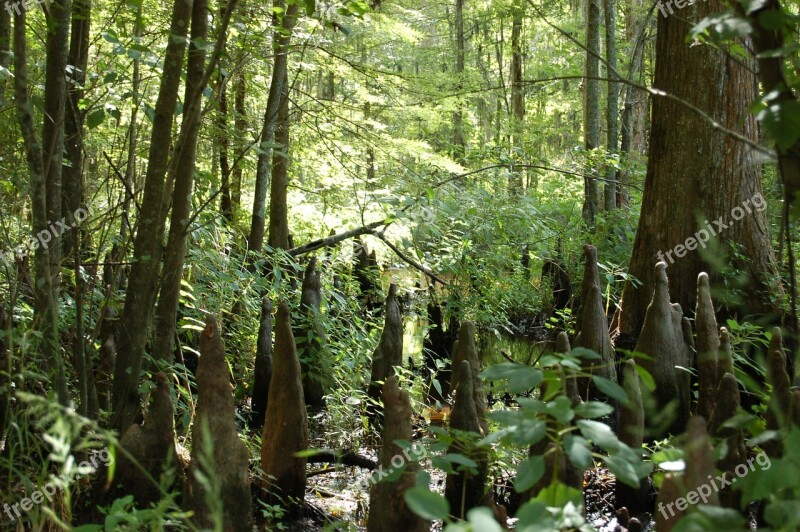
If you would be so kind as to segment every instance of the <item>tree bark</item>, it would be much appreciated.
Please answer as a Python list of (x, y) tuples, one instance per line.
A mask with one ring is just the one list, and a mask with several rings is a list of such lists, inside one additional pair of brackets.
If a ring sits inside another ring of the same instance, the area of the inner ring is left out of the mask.
[(30, 240), (35, 250), (34, 272), (35, 280), (33, 284), (34, 300), (34, 330), (40, 334), (39, 347), (51, 373), (59, 403), (64, 406), (69, 406), (70, 400), (58, 335), (58, 309), (52, 279), (50, 248), (40, 244), (36, 238), (36, 234), (47, 234), (51, 231), (48, 227), (47, 190), (45, 178), (43, 151), (36, 134), (31, 103), (28, 96), (27, 52), (25, 10), (20, 10), (14, 17), (14, 63), (15, 97), (16, 109), (25, 148), (30, 177), (32, 232)]
[[(54, 0), (50, 5), (50, 10), (45, 10), (48, 25), (44, 103), (44, 119), (42, 128), (43, 160), (47, 201), (47, 218), (52, 224), (62, 218), (62, 186), (63, 158), (65, 143), (65, 110), (67, 94), (66, 69), (68, 62), (68, 41), (72, 4), (72, 0)], [(62, 238), (54, 233), (49, 245), (49, 255), (51, 274), (53, 278), (54, 298), (58, 293), (58, 278), (61, 262)]]
[(287, 69), (283, 69), (282, 91), (276, 124), (275, 141), (276, 145), (280, 145), (281, 152), (273, 151), (272, 170), (272, 178), (270, 188), (269, 231), (268, 244), (274, 249), (289, 249), (288, 204), (287, 194), (288, 190), (288, 170), (289, 134), (289, 98), (288, 75)]
[[(587, 19), (586, 24), (586, 50), (584, 90), (584, 146), (589, 157), (589, 152), (600, 146), (600, 135), (599, 82), (600, 32), (600, 11), (599, 0), (586, 0)], [(596, 179), (588, 177), (584, 177), (584, 199), (582, 213), (583, 221), (590, 229), (594, 227), (599, 204), (599, 187)], [(597, 174), (592, 168), (587, 168), (586, 173), (590, 175)]]
[[(463, 14), (464, 4), (464, 0), (456, 0), (455, 13), (456, 49), (456, 58), (455, 73), (457, 80), (457, 91), (460, 92), (463, 88), (463, 79), (465, 60), (465, 43)], [(453, 144), (456, 151), (456, 159), (463, 161), (465, 153), (465, 142), (463, 134), (463, 110), (460, 101), (461, 95), (459, 93), (457, 107), (453, 115)]]
[[(194, 180), (198, 135), (200, 130), (201, 106), (197, 105), (185, 109), (181, 128), (188, 131), (187, 139), (179, 153), (175, 169), (175, 185), (173, 191), (170, 225), (160, 286), (160, 293), (155, 319), (155, 329), (154, 356), (171, 364), (174, 360), (173, 351), (182, 273), (187, 248), (188, 226), (191, 215), (191, 199)], [(208, 36), (208, 16), (209, 8), (207, 0), (193, 0), (190, 45), (188, 53), (185, 95), (184, 101), (189, 102), (195, 94), (200, 94), (205, 88), (202, 84), (205, 71), (206, 54), (204, 48), (198, 48), (196, 43), (205, 41)]]
[[(523, 148), (523, 142), (525, 107), (523, 91), (523, 58), (522, 33), (525, 1), (518, 1), (513, 8), (512, 33), (511, 89), (511, 99), (513, 116), (512, 139), (511, 148)], [(523, 192), (523, 174), (521, 170), (515, 170), (510, 178), (510, 192), (517, 194)]]
[[(618, 112), (619, 84), (616, 80), (617, 59), (616, 40), (616, 5), (615, 0), (603, 0), (605, 20), (605, 36), (607, 71), (607, 108), (606, 112), (607, 134), (607, 151), (609, 156), (618, 153)], [(612, 165), (608, 165), (606, 173), (606, 180), (604, 184), (604, 210), (610, 211), (616, 208), (617, 184), (617, 169)]]
[[(731, 258), (730, 264), (745, 275), (739, 282), (740, 299), (714, 297), (723, 308), (723, 315), (780, 315), (782, 293), (765, 215), (766, 203), (761, 193), (761, 173), (757, 156), (750, 147), (721, 132), (680, 103), (668, 98), (656, 98), (653, 105), (649, 158), (642, 206), (629, 273), (643, 283), (639, 288), (629, 281), (624, 288), (619, 324), (623, 348), (639, 334), (654, 282), (653, 265), (658, 260), (667, 261), (671, 300), (686, 310), (695, 308), (695, 289), (697, 276), (702, 270), (709, 273), (712, 288), (723, 288), (720, 258), (726, 254)], [(720, 0), (708, 0), (683, 9), (680, 16), (658, 17), (658, 38), (656, 48), (655, 87), (684, 100), (702, 110), (724, 127), (757, 141), (759, 128), (746, 109), (755, 97), (754, 64), (746, 60), (735, 60), (708, 46), (690, 46), (685, 39), (693, 24), (709, 14), (724, 9)], [(729, 241), (736, 243), (739, 251), (732, 253)], [(700, 237), (711, 241), (699, 245)]]
[[(246, 76), (243, 70), (236, 75), (234, 94), (234, 106), (235, 116), (234, 121), (235, 129), (239, 134), (243, 134), (247, 129), (248, 126), (246, 108)], [(237, 149), (237, 153), (232, 172), (231, 183), (231, 209), (234, 213), (241, 207), (242, 173), (242, 160), (247, 149), (247, 146), (242, 146)]]
[(273, 38), (275, 56), (271, 83), (260, 141), (261, 149), (258, 159), (252, 219), (250, 233), (248, 239), (248, 246), (251, 251), (260, 252), (263, 246), (266, 216), (266, 202), (267, 190), (270, 185), (270, 179), (273, 147), (275, 140), (275, 134), (285, 81), (287, 77), (288, 67), (288, 47), (295, 22), (298, 6), (294, 3), (287, 7), (284, 0), (275, 0), (274, 4), (275, 8), (286, 8), (281, 21), (274, 20), (276, 28)]
[(192, 8), (192, 0), (175, 0), (169, 32), (170, 36), (166, 49), (162, 78), (155, 110), (142, 203), (138, 222), (139, 226), (134, 242), (133, 262), (126, 294), (125, 305), (121, 316), (117, 358), (114, 369), (112, 426), (122, 432), (132, 423), (139, 401), (138, 386), (148, 329), (156, 296), (166, 214), (163, 210), (165, 182), (167, 172), (169, 152), (165, 147), (171, 145), (173, 124), (186, 46), (186, 39)]
[(221, 185), (221, 192), (220, 213), (229, 223), (233, 221), (232, 201), (231, 188), (231, 173), (229, 159), (229, 148), (230, 144), (229, 139), (230, 132), (228, 126), (227, 82), (220, 73), (219, 82), (220, 87), (219, 106), (217, 113), (217, 121), (219, 152), (219, 158)]

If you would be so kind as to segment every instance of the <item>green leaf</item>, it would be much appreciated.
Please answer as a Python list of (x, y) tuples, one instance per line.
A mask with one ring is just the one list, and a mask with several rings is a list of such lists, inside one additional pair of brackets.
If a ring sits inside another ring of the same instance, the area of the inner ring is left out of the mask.
[(599, 390), (609, 397), (618, 401), (622, 404), (629, 404), (629, 399), (624, 389), (616, 383), (606, 378), (597, 375), (593, 375), (592, 380)]
[(409, 508), (416, 514), (426, 520), (444, 520), (448, 517), (450, 510), (447, 500), (442, 496), (425, 487), (414, 487), (405, 492), (404, 499)]
[(575, 423), (584, 437), (592, 441), (598, 446), (604, 450), (611, 452), (620, 448), (622, 444), (610, 428), (606, 424), (591, 420), (579, 420)]
[(579, 490), (568, 486), (559, 482), (555, 481), (539, 493), (533, 500), (544, 504), (549, 507), (555, 507), (560, 508), (565, 506), (570, 502), (577, 506), (583, 506), (583, 493)]
[(608, 467), (610, 472), (614, 474), (617, 480), (621, 481), (627, 485), (635, 488), (639, 486), (639, 480), (636, 468), (632, 463), (618, 456), (605, 456), (604, 460)]
[(490, 510), (485, 507), (479, 507), (471, 509), (467, 513), (467, 519), (474, 531), (487, 532), (502, 532), (503, 529), (497, 521)]
[(555, 418), (559, 422), (563, 424), (567, 424), (574, 418), (575, 414), (572, 408), (572, 404), (570, 399), (563, 395), (560, 395), (553, 400), (545, 404), (545, 412)]
[(575, 414), (584, 418), (593, 418), (602, 417), (612, 413), (615, 409), (608, 404), (595, 401), (589, 401), (575, 406), (574, 409)]
[(531, 488), (541, 479), (545, 471), (545, 465), (544, 456), (531, 456), (520, 463), (517, 469), (517, 474), (514, 481), (514, 486), (517, 492), (522, 492)]
[(589, 443), (583, 437), (570, 434), (564, 435), (563, 443), (564, 451), (574, 465), (580, 469), (588, 469), (592, 466), (591, 449)]
[(96, 128), (98, 126), (104, 121), (105, 117), (105, 113), (104, 109), (96, 109), (89, 114), (86, 119), (87, 127), (90, 129)]
[(478, 464), (473, 460), (461, 454), (453, 453), (447, 453), (442, 457), (446, 460), (453, 463), (465, 466), (471, 468), (477, 468)]
[(655, 391), (656, 387), (656, 384), (654, 379), (650, 372), (643, 367), (639, 363), (634, 366), (638, 374), (640, 379), (647, 389), (651, 392)]

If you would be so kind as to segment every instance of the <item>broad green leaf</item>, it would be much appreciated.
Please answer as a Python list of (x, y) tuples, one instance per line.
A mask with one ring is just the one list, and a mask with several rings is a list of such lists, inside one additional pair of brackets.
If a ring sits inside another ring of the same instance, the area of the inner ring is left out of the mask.
[(514, 486), (517, 492), (522, 492), (531, 488), (541, 479), (545, 471), (545, 465), (544, 456), (531, 456), (521, 462), (517, 468), (517, 474), (514, 481)]
[(564, 451), (574, 465), (580, 469), (588, 469), (592, 466), (591, 449), (589, 443), (583, 437), (571, 434), (566, 434), (563, 440)]
[(409, 508), (416, 514), (426, 520), (446, 520), (450, 511), (449, 504), (444, 497), (424, 487), (414, 487), (405, 492), (404, 499)]
[(593, 375), (592, 380), (599, 390), (609, 397), (618, 401), (622, 404), (628, 404), (629, 399), (624, 389), (618, 384), (606, 378), (597, 375)]
[(602, 417), (612, 413), (614, 411), (613, 407), (605, 403), (594, 401), (589, 401), (575, 406), (574, 409), (575, 414), (584, 418), (593, 418)]

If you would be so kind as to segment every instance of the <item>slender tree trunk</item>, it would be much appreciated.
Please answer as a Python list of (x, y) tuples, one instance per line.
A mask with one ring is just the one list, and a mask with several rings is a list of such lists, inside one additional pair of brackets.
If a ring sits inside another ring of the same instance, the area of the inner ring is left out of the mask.
[[(10, 12), (5, 9), (0, 9), (0, 67), (9, 69), (11, 61), (11, 19)], [(0, 108), (5, 106), (6, 81), (4, 78), (0, 83)]]
[(288, 73), (284, 70), (283, 90), (281, 96), (276, 126), (275, 143), (279, 145), (282, 153), (273, 152), (272, 176), (270, 195), (269, 245), (276, 249), (289, 249), (288, 204), (287, 194), (288, 190), (288, 168), (289, 136), (289, 98)]
[[(525, 1), (518, 1), (513, 9), (512, 32), (511, 90), (511, 99), (513, 115), (512, 120), (512, 148), (523, 148), (523, 142), (525, 107), (523, 91), (523, 60), (522, 33)], [(510, 188), (512, 193), (519, 194), (523, 192), (523, 171), (515, 170), (510, 178)]]
[[(609, 155), (618, 153), (618, 111), (619, 85), (615, 78), (614, 72), (617, 68), (616, 31), (616, 0), (603, 0), (603, 4), (605, 16), (605, 35), (607, 70), (607, 111), (606, 115), (607, 129), (607, 149)], [(608, 166), (605, 176), (607, 180), (604, 184), (604, 210), (610, 211), (616, 208), (617, 185), (617, 169), (613, 166)]]
[[(126, 168), (124, 176), (125, 198), (122, 205), (122, 220), (120, 226), (120, 242), (124, 245), (127, 241), (129, 235), (132, 231), (130, 216), (132, 197), (136, 192), (135, 177), (138, 141), (137, 136), (137, 129), (139, 108), (141, 76), (140, 67), (141, 59), (133, 58), (132, 85), (132, 96), (133, 104), (131, 110)], [(134, 36), (141, 37), (143, 30), (142, 6), (137, 9), (134, 25)]]
[(121, 316), (117, 358), (114, 369), (112, 426), (121, 431), (127, 429), (134, 417), (139, 401), (138, 387), (148, 330), (153, 312), (158, 281), (166, 213), (162, 212), (169, 151), (166, 147), (172, 143), (172, 129), (186, 46), (186, 38), (192, 11), (192, 0), (175, 0), (166, 51), (160, 89), (155, 109), (145, 181), (138, 228), (134, 242), (134, 254), (124, 308)]
[[(25, 147), (30, 177), (31, 210), (32, 218), (32, 233), (31, 242), (35, 241), (36, 235), (50, 233), (48, 226), (47, 191), (45, 179), (43, 149), (36, 134), (32, 109), (28, 96), (27, 52), (25, 10), (20, 10), (14, 17), (14, 62), (15, 104)], [(34, 274), (35, 278), (33, 285), (34, 297), (34, 330), (40, 334), (39, 346), (53, 380), (58, 400), (61, 405), (68, 406), (70, 402), (63, 361), (60, 349), (58, 331), (58, 310), (52, 282), (50, 248), (38, 244), (35, 248)]]
[[(235, 83), (234, 106), (235, 116), (234, 123), (236, 131), (239, 135), (243, 135), (248, 126), (246, 108), (246, 74), (243, 68), (242, 71), (236, 74)], [(248, 148), (241, 146), (237, 149), (236, 160), (232, 171), (231, 184), (231, 206), (232, 212), (236, 212), (241, 206), (242, 174), (242, 161), (244, 152)]]
[[(720, 132), (681, 104), (667, 98), (655, 98), (653, 105), (649, 159), (640, 219), (629, 269), (630, 274), (644, 283), (638, 288), (629, 282), (624, 289), (618, 332), (624, 335), (618, 345), (627, 346), (639, 334), (654, 283), (654, 264), (661, 259), (667, 263), (671, 301), (679, 303), (685, 314), (695, 308), (696, 279), (701, 270), (709, 273), (716, 303), (723, 307), (721, 317), (735, 315), (755, 318), (759, 315), (773, 321), (781, 316), (782, 291), (771, 246), (762, 191), (759, 158), (748, 146)], [(755, 99), (754, 66), (751, 61), (731, 58), (709, 46), (693, 46), (685, 40), (692, 25), (710, 14), (725, 9), (721, 0), (708, 0), (683, 9), (680, 16), (658, 17), (658, 39), (656, 45), (655, 87), (684, 100), (702, 110), (724, 127), (757, 141), (758, 129), (754, 117), (748, 113), (748, 106)], [(739, 278), (723, 280), (724, 259), (741, 274)], [(739, 249), (733, 254), (728, 242), (734, 242)], [(693, 135), (675, 135), (690, 130)]]
[(248, 243), (249, 250), (260, 252), (263, 246), (266, 216), (266, 199), (267, 191), (270, 186), (270, 176), (273, 145), (275, 141), (275, 132), (282, 95), (284, 82), (287, 78), (288, 60), (288, 46), (294, 26), (298, 6), (294, 3), (286, 7), (284, 0), (275, 0), (274, 7), (285, 9), (280, 24), (276, 19), (275, 24), (277, 29), (273, 37), (275, 56), (271, 83), (260, 141), (261, 149), (258, 159), (252, 219)]
[(230, 132), (228, 126), (228, 115), (227, 86), (224, 76), (220, 75), (219, 83), (220, 87), (219, 104), (219, 108), (217, 112), (217, 127), (219, 135), (218, 141), (219, 149), (219, 161), (221, 181), (221, 193), (220, 212), (225, 219), (230, 223), (233, 219), (231, 188), (231, 174), (228, 154), (230, 145), (229, 138)]
[[(200, 127), (201, 108), (198, 104), (191, 109), (186, 109), (181, 127), (188, 130), (186, 144), (182, 146), (175, 168), (175, 186), (173, 192), (171, 218), (164, 262), (161, 278), (159, 299), (155, 319), (155, 330), (154, 355), (170, 364), (174, 361), (173, 351), (182, 274), (187, 247), (188, 225), (191, 214), (191, 200), (194, 180), (197, 144)], [(200, 94), (205, 88), (202, 84), (205, 71), (206, 54), (204, 48), (197, 48), (195, 43), (206, 41), (208, 37), (208, 18), (209, 8), (207, 0), (194, 0), (192, 9), (191, 42), (188, 53), (185, 101), (189, 102), (194, 94)]]
[[(48, 21), (44, 107), (44, 118), (42, 130), (43, 142), (43, 159), (47, 200), (47, 218), (52, 224), (62, 218), (62, 184), (63, 158), (65, 143), (65, 110), (67, 93), (66, 74), (66, 67), (68, 63), (68, 41), (72, 4), (71, 0), (54, 0), (46, 12)], [(53, 276), (54, 298), (58, 293), (58, 275), (60, 270), (62, 242), (60, 235), (54, 234), (49, 246), (50, 269)]]
[[(456, 0), (455, 15), (456, 47), (456, 58), (455, 73), (457, 80), (457, 91), (460, 92), (463, 88), (463, 78), (465, 62), (465, 43), (463, 14), (464, 4), (464, 0)], [(453, 144), (456, 151), (456, 158), (463, 161), (465, 153), (465, 140), (463, 134), (463, 106), (461, 103), (462, 94), (458, 94), (458, 99), (457, 108), (453, 115)]]
[[(584, 89), (584, 145), (587, 152), (599, 148), (601, 141), (600, 121), (599, 80), (600, 35), (600, 0), (586, 0), (586, 46), (587, 50), (586, 55)], [(586, 177), (582, 216), (585, 223), (590, 228), (594, 227), (599, 204), (599, 189), (597, 179)], [(595, 170), (587, 169), (586, 174), (596, 174)]]
[[(631, 58), (631, 65), (629, 79), (647, 84), (638, 78), (643, 71), (644, 63), (644, 37), (648, 19), (642, 0), (627, 0), (628, 9), (626, 19), (626, 37), (632, 52), (627, 56)], [(647, 148), (646, 139), (647, 116), (649, 97), (647, 93), (633, 88), (629, 86), (627, 90), (626, 107), (630, 101), (630, 126), (629, 130), (630, 138), (630, 150), (634, 150), (641, 155), (645, 154)]]

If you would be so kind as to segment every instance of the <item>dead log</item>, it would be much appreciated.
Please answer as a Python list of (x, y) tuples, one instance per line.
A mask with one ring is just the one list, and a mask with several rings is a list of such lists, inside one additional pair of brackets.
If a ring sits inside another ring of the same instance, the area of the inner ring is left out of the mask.
[(307, 449), (309, 440), (306, 407), (304, 401), (300, 367), (290, 321), (290, 310), (285, 302), (279, 305), (276, 317), (275, 330), (275, 346), (273, 358), (273, 372), (262, 440), (261, 465), (265, 475), (264, 483), (267, 493), (267, 499), (273, 504), (282, 500), (286, 502), (292, 499), (300, 503), (304, 500), (306, 485), (306, 458), (294, 456), (294, 453)]
[[(196, 375), (198, 397), (192, 435), (190, 490), (191, 507), (195, 510), (194, 520), (196, 525), (203, 528), (214, 527), (214, 517), (215, 507), (221, 510), (222, 528), (227, 531), (250, 531), (252, 527), (252, 510), (249, 471), (248, 451), (238, 435), (235, 419), (235, 408), (228, 366), (225, 360), (224, 346), (216, 319), (210, 315), (206, 319), (206, 326), (200, 337), (200, 358)], [(200, 481), (197, 476), (203, 477), (218, 488), (211, 492), (206, 491), (207, 484)]]
[[(404, 470), (400, 477), (393, 481), (383, 479), (371, 486), (370, 493), (370, 510), (367, 523), (367, 532), (393, 532), (399, 530), (413, 532), (422, 532), (430, 529), (428, 522), (422, 519), (410, 510), (404, 500), (405, 491), (415, 486), (415, 475), (419, 468), (417, 463), (404, 461)], [(397, 440), (405, 440), (410, 442), (412, 438), (411, 407), (408, 392), (400, 390), (396, 376), (389, 376), (384, 384), (382, 396), (385, 412), (386, 423), (382, 434), (382, 446), (379, 459), (380, 465), (386, 472), (395, 469), (393, 463), (395, 457), (403, 457), (403, 449), (394, 443)]]

